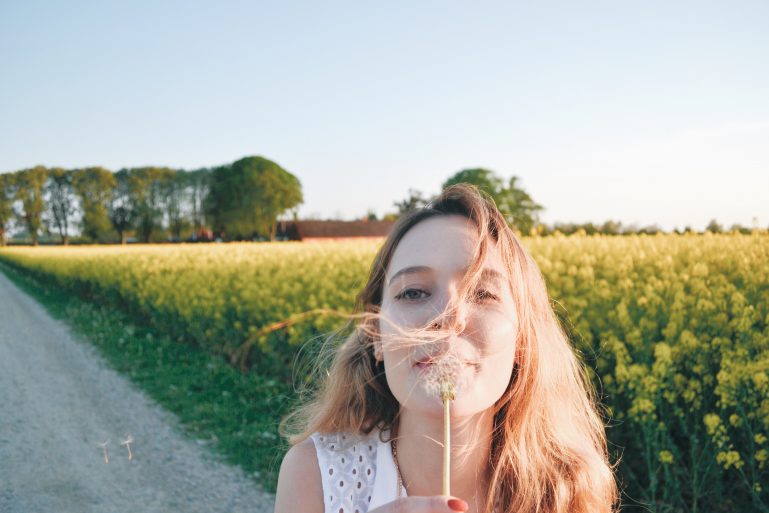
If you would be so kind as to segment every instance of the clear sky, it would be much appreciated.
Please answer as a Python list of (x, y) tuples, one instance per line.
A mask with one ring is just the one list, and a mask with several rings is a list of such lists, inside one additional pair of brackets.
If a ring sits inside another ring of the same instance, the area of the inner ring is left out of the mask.
[(260, 155), (275, 161), (302, 180), (305, 201), (299, 215), (359, 217), (369, 209), (383, 215), (412, 188), (433, 195), (448, 176), (465, 167), (488, 167), (506, 179), (515, 174), (534, 199), (546, 207), (543, 221), (602, 222), (610, 218), (629, 224), (703, 228), (714, 216), (723, 224), (769, 225), (769, 1), (543, 2), (362, 1), (327, 2), (80, 1), (0, 0), (0, 173), (37, 165), (73, 167), (101, 164), (111, 169), (154, 164), (191, 169), (228, 163), (247, 155)]

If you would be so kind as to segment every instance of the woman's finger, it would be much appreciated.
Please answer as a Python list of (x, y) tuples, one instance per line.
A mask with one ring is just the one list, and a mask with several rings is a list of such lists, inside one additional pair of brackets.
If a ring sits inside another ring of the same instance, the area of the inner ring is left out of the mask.
[(445, 496), (419, 496), (400, 498), (384, 505), (370, 512), (371, 513), (461, 513), (467, 511), (469, 505), (463, 500), (455, 497)]

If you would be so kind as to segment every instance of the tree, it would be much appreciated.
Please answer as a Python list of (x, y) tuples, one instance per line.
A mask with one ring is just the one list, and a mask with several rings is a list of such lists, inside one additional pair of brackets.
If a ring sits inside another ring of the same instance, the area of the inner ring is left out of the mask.
[(192, 236), (193, 240), (197, 240), (203, 234), (207, 224), (205, 213), (205, 206), (207, 197), (209, 193), (212, 170), (204, 168), (188, 172), (188, 181), (190, 188), (191, 218), (193, 232)]
[(14, 214), (13, 207), (13, 203), (15, 195), (15, 184), (14, 175), (10, 173), (0, 174), (0, 246), (5, 246), (7, 243), (7, 236), (6, 231), (11, 220)]
[(600, 229), (601, 233), (609, 235), (617, 235), (621, 232), (622, 226), (621, 222), (612, 220), (608, 220), (603, 223)]
[(721, 233), (723, 230), (722, 226), (718, 223), (716, 219), (714, 217), (708, 224), (705, 230), (714, 233)]
[(101, 167), (90, 167), (75, 170), (73, 174), (73, 187), (80, 200), (82, 212), (81, 227), (81, 233), (89, 239), (95, 242), (104, 242), (109, 239), (112, 228), (109, 212), (114, 190), (118, 183), (113, 172)]
[(134, 168), (127, 171), (128, 196), (135, 216), (135, 224), (141, 241), (147, 243), (151, 242), (153, 233), (162, 225), (166, 185), (172, 178), (176, 171), (169, 168), (151, 167), (144, 167), (140, 168)]
[(43, 189), (48, 177), (48, 170), (43, 166), (36, 166), (36, 167), (19, 171), (16, 173), (16, 199), (21, 200), (23, 212), (16, 212), (16, 216), (24, 223), (32, 239), (32, 245), (39, 245), (39, 232), (42, 222), (42, 216), (45, 205), (43, 197)]
[(173, 174), (169, 180), (165, 182), (163, 188), (165, 199), (166, 214), (168, 222), (168, 227), (173, 241), (180, 241), (182, 232), (191, 226), (191, 221), (187, 215), (191, 207), (190, 196), (191, 191), (190, 184), (190, 175), (182, 169)]
[(752, 231), (752, 229), (745, 226), (743, 226), (738, 223), (733, 223), (730, 228), (728, 232), (735, 233), (746, 234), (750, 234)]
[(409, 189), (407, 198), (399, 202), (393, 202), (398, 211), (398, 215), (402, 215), (413, 210), (424, 207), (430, 200), (424, 197), (422, 192), (415, 189)]
[(663, 231), (658, 225), (654, 224), (653, 225), (649, 225), (641, 228), (638, 232), (640, 234), (645, 234), (652, 235), (660, 233), (664, 232)]
[(484, 168), (470, 168), (461, 170), (449, 178), (443, 185), (443, 189), (455, 184), (464, 183), (468, 183), (474, 185), (490, 196), (496, 201), (501, 192), (504, 188), (504, 181), (492, 171)]
[(109, 208), (109, 217), (110, 221), (117, 233), (121, 244), (125, 245), (127, 241), (127, 231), (133, 227), (135, 216), (133, 202), (132, 204), (129, 182), (129, 169), (121, 169), (115, 175), (116, 185), (111, 200)]
[(73, 185), (73, 172), (59, 167), (49, 169), (49, 179), (45, 186), (46, 203), (50, 215), (49, 222), (59, 233), (63, 245), (68, 245), (69, 241), (69, 232), (70, 220), (76, 211), (77, 201)]
[(229, 239), (249, 239), (258, 234), (269, 236), (269, 240), (274, 240), (278, 216), (302, 203), (303, 199), (300, 182), (296, 177), (275, 163), (262, 157), (255, 156), (242, 158), (230, 165), (221, 166), (213, 170), (206, 209), (212, 220), (214, 231)]
[(460, 183), (468, 183), (476, 186), (492, 198), (508, 224), (517, 228), (521, 233), (528, 234), (538, 221), (538, 213), (545, 209), (540, 205), (534, 202), (530, 195), (517, 184), (518, 179), (515, 175), (505, 184), (504, 180), (496, 175), (493, 171), (482, 168), (463, 169), (451, 177), (443, 185), (444, 189), (452, 185)]

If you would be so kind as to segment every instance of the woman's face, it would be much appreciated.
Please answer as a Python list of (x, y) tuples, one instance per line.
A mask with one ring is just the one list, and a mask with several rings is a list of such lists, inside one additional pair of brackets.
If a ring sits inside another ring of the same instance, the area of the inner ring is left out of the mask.
[(445, 361), (447, 354), (455, 363), (456, 398), (452, 403), (452, 416), (469, 416), (491, 407), (506, 389), (513, 370), (517, 324), (515, 305), (506, 270), (494, 241), (489, 239), (488, 252), (482, 268), (483, 278), (473, 292), (474, 301), (463, 300), (460, 306), (446, 311), (441, 328), (448, 329), (456, 317), (459, 332), (437, 332), (443, 336), (426, 344), (417, 344), (402, 335), (401, 329), (429, 329), (430, 322), (443, 312), (451, 299), (457, 300), (458, 286), (471, 261), (478, 236), (473, 222), (461, 215), (441, 215), (422, 221), (408, 231), (397, 246), (387, 270), (384, 284), (380, 325), (381, 345), (377, 347), (377, 353), (384, 360), (387, 381), (391, 391), (404, 409), (414, 409), (430, 415), (441, 415), (442, 403), (435, 386), (435, 361)]

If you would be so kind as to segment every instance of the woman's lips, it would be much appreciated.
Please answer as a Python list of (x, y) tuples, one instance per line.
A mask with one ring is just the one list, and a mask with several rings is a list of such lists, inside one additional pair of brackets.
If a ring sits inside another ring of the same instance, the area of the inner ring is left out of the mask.
[[(433, 368), (435, 366), (436, 362), (432, 360), (424, 360), (418, 361), (413, 366), (420, 370), (425, 370)], [(479, 363), (466, 361), (459, 364), (463, 367), (469, 367), (477, 370), (479, 366)]]

